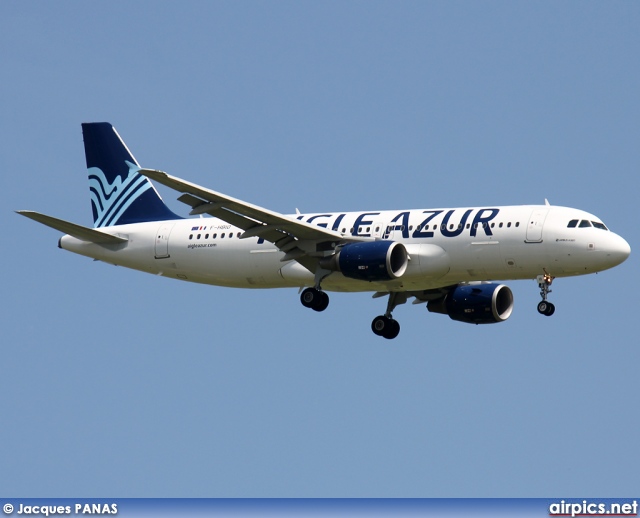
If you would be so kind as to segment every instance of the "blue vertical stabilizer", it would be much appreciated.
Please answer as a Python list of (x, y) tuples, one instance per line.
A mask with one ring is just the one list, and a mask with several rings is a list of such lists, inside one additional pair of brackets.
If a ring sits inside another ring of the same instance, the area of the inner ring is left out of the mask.
[(150, 221), (159, 221), (181, 219), (166, 206), (149, 180), (138, 173), (139, 165), (111, 123), (101, 122), (99, 123), (82, 123), (82, 129), (89, 180), (92, 209), (95, 228)]

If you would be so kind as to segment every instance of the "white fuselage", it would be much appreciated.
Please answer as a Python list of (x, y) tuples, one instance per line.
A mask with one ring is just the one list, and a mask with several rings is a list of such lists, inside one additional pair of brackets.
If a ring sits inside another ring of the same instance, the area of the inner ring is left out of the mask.
[[(409, 253), (409, 265), (403, 277), (386, 282), (370, 282), (348, 278), (335, 271), (322, 281), (323, 289), (331, 291), (414, 291), (438, 288), (464, 282), (495, 280), (530, 279), (544, 273), (557, 277), (587, 274), (608, 269), (624, 261), (629, 254), (629, 246), (624, 239), (605, 228), (596, 216), (577, 209), (543, 205), (306, 214), (288, 217), (338, 232), (347, 237), (390, 240), (402, 243)], [(130, 224), (99, 229), (128, 239), (127, 243), (102, 245), (79, 240), (66, 234), (60, 241), (60, 247), (102, 261), (172, 278), (214, 285), (249, 288), (299, 287), (314, 285), (314, 274), (293, 259), (282, 262), (285, 254), (274, 245), (257, 237), (241, 238), (242, 230), (216, 218), (201, 218)], [(588, 221), (590, 225), (567, 227), (571, 220)]]

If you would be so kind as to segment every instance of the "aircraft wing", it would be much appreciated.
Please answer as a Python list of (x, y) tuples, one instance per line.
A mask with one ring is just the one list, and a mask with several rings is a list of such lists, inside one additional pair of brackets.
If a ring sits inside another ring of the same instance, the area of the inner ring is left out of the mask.
[(178, 200), (192, 207), (191, 215), (207, 213), (244, 230), (242, 238), (259, 237), (274, 244), (286, 254), (282, 261), (294, 259), (314, 273), (318, 258), (325, 254), (321, 252), (334, 248), (335, 244), (348, 242), (373, 240), (371, 238), (345, 237), (338, 232), (306, 223), (293, 218), (243, 201), (206, 188), (157, 170), (139, 169), (139, 173), (157, 182), (182, 193)]

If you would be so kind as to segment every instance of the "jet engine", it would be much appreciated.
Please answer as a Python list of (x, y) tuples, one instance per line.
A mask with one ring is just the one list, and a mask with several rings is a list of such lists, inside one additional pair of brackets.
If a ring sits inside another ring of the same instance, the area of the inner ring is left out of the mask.
[(368, 242), (347, 244), (331, 257), (325, 258), (320, 262), (320, 266), (327, 269), (341, 272), (345, 277), (367, 281), (387, 281), (401, 277), (407, 269), (409, 257), (406, 248), (400, 243), (384, 240)]
[(460, 285), (453, 289), (443, 298), (427, 302), (427, 309), (431, 312), (446, 314), (453, 320), (475, 324), (486, 324), (502, 322), (509, 318), (512, 312), (514, 301), (512, 291), (505, 285), (493, 283), (484, 283), (480, 284)]

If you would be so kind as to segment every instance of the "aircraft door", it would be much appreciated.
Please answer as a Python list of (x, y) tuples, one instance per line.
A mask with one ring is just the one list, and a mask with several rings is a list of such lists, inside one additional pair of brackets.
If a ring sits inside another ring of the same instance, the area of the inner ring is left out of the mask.
[(383, 226), (384, 232), (382, 236), (383, 239), (389, 239), (394, 241), (401, 240), (405, 231), (405, 227), (400, 223), (394, 222), (389, 223)]
[(381, 238), (385, 232), (386, 228), (386, 227), (383, 222), (378, 221), (373, 223), (373, 227), (372, 236), (376, 238)]
[(533, 210), (529, 218), (527, 227), (526, 238), (526, 243), (538, 243), (542, 242), (542, 233), (544, 222), (548, 213), (549, 209), (548, 207), (541, 207)]
[(161, 259), (170, 257), (168, 248), (169, 238), (172, 229), (175, 224), (173, 223), (166, 223), (161, 225), (157, 231), (155, 241), (155, 259)]

